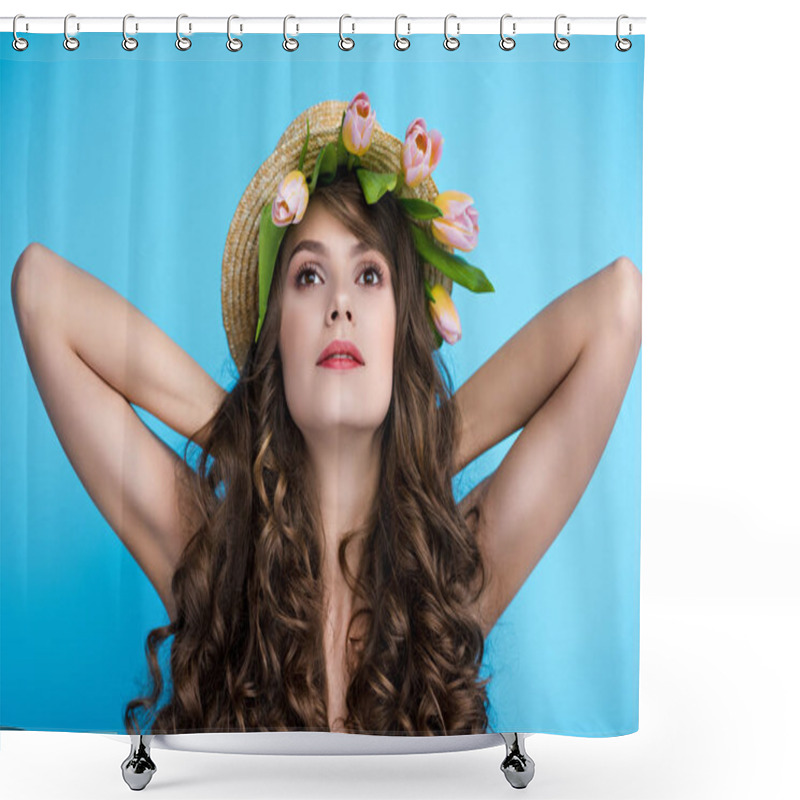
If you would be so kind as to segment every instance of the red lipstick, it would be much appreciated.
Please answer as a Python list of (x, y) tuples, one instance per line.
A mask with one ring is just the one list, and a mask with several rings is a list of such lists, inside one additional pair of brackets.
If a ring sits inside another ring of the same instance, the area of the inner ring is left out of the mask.
[(364, 360), (359, 350), (354, 343), (348, 340), (337, 339), (331, 342), (322, 352), (317, 361), (317, 365), (337, 369), (349, 369), (364, 365)]

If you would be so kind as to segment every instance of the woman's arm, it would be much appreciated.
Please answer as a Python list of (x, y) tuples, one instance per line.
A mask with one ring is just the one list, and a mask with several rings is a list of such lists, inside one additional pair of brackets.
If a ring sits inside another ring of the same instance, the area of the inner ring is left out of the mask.
[(489, 582), (482, 610), (487, 633), (566, 523), (587, 486), (609, 438), (635, 366), (641, 342), (641, 273), (630, 260), (623, 256), (552, 301), (493, 355), (456, 393), (463, 421), (457, 466), (462, 466), (519, 428), (523, 429), (497, 469), (460, 502), (465, 513), (475, 505), (479, 511), (477, 537), (488, 568)]
[(142, 422), (131, 406), (134, 401), (186, 436), (202, 425), (213, 413), (224, 393), (198, 365), (138, 310), (108, 286), (41, 245), (34, 244), (24, 250), (12, 275), (12, 297), (19, 330), (31, 371), (56, 434), (78, 476), (97, 507), (145, 572), (172, 618), (171, 578), (186, 541), (198, 523), (196, 511), (183, 502), (189, 470), (180, 458)]
[[(144, 409), (188, 439), (212, 417), (226, 393), (196, 361), (138, 309), (109, 286), (39, 243), (31, 243), (19, 258), (13, 283), (20, 285), (22, 306), (28, 313), (47, 308), (47, 316), (41, 324), (49, 326), (48, 320), (57, 320), (56, 328), (83, 362), (131, 403)], [(17, 277), (22, 270), (26, 274), (22, 281)], [(199, 437), (198, 444), (206, 443)]]

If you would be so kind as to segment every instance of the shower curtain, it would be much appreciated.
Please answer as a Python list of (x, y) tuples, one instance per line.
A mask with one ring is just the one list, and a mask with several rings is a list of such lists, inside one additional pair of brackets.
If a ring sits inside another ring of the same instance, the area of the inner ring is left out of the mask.
[[(422, 120), (424, 138), (417, 139), (440, 194), (450, 189), (470, 196), (450, 219), (451, 245), (466, 228), (478, 238), (449, 252), (482, 272), (493, 291), (472, 291), (457, 280), (451, 283), (452, 308), (438, 318), (437, 334), (451, 336), (436, 349), (457, 391), (512, 340), (520, 345), (494, 361), (491, 387), (475, 377), (473, 395), (482, 397), (479, 430), (504, 433), (498, 441), (482, 441), (475, 427), (473, 452), (477, 454), (451, 479), (456, 504), (490, 475), (497, 484), (483, 536), (504, 537), (505, 552), (482, 542), (495, 562), (506, 599), (485, 639), (479, 676), (487, 679), (488, 729), (594, 737), (617, 736), (638, 731), (641, 375), (639, 278), (642, 275), (642, 97), (644, 36), (632, 36), (632, 48), (622, 53), (611, 35), (572, 36), (568, 50), (553, 48), (553, 36), (520, 36), (513, 50), (499, 49), (496, 34), (463, 36), (459, 48), (442, 48), (442, 35), (411, 35), (411, 47), (399, 52), (391, 35), (354, 34), (355, 47), (344, 51), (336, 33), (301, 36), (295, 52), (285, 51), (282, 35), (246, 35), (238, 52), (226, 50), (225, 33), (196, 34), (188, 51), (166, 32), (140, 35), (140, 46), (129, 53), (112, 32), (83, 34), (77, 51), (65, 50), (62, 35), (30, 35), (27, 51), (15, 52), (10, 33), (0, 35), (0, 727), (44, 731), (125, 733), (125, 705), (149, 687), (145, 644), (149, 631), (170, 622), (162, 595), (116, 529), (133, 511), (124, 504), (136, 485), (144, 493), (151, 467), (133, 449), (134, 422), (145, 425), (173, 454), (183, 456), (188, 437), (124, 396), (111, 378), (81, 362), (66, 394), (67, 370), (77, 368), (72, 325), (101, 330), (92, 293), (70, 296), (53, 265), (68, 262), (112, 289), (186, 353), (227, 393), (238, 384), (223, 317), (222, 262), (235, 209), (282, 133), (305, 110), (326, 99), (349, 104), (362, 96), (381, 128), (404, 143), (413, 122)], [(131, 365), (138, 349), (150, 345), (129, 335), (130, 318), (119, 307), (95, 345), (122, 340)], [(525, 326), (548, 309), (570, 308), (572, 315), (552, 316), (548, 342), (524, 336)], [(170, 689), (170, 638), (158, 651), (168, 694)], [(106, 488), (103, 506), (89, 477), (106, 472), (113, 489)], [(536, 411), (527, 420), (511, 420), (508, 409), (525, 407), (526, 398)], [(159, 368), (154, 350), (142, 350), (138, 358)], [(106, 436), (120, 444), (114, 451), (102, 443)]]

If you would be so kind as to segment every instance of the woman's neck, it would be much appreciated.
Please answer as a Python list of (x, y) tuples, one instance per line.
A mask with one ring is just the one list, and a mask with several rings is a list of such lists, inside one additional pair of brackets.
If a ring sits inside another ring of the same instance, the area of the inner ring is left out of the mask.
[[(321, 517), (325, 550), (324, 571), (326, 582), (339, 597), (346, 585), (338, 565), (338, 548), (345, 534), (367, 523), (379, 485), (380, 473), (380, 442), (374, 431), (342, 434), (339, 430), (324, 440), (317, 438), (309, 445), (310, 473), (315, 484)], [(348, 547), (348, 565), (355, 572), (362, 537), (356, 537)]]

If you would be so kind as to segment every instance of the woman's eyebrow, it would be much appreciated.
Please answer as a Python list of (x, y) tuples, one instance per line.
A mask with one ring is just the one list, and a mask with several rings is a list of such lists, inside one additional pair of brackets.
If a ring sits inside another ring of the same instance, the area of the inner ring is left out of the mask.
[[(299, 251), (306, 250), (315, 253), (327, 256), (328, 250), (324, 243), (318, 240), (304, 239), (297, 243), (293, 249), (289, 257), (289, 262)], [(359, 241), (351, 249), (351, 255), (357, 255), (362, 252), (369, 251), (374, 249), (367, 242)]]

